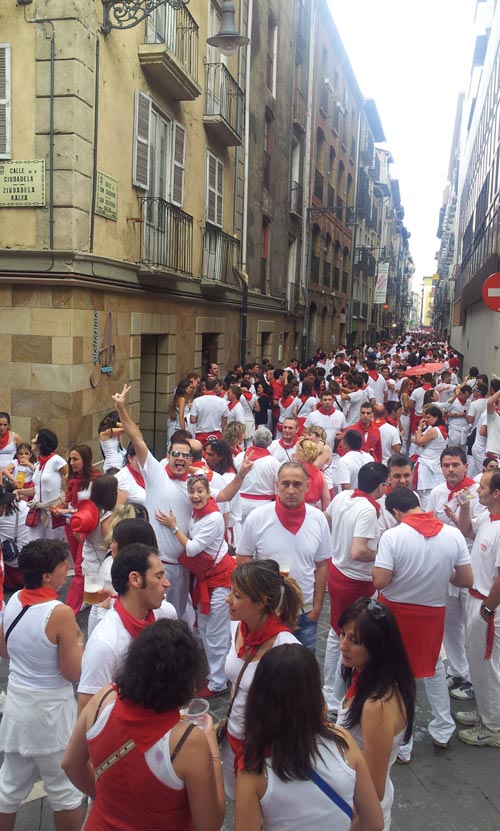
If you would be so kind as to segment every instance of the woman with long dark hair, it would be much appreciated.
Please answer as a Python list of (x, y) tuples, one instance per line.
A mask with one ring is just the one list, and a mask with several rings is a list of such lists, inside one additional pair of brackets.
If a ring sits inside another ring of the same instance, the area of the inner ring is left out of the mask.
[(224, 796), (220, 756), (211, 718), (207, 716), (203, 730), (181, 719), (180, 710), (193, 696), (200, 674), (199, 649), (186, 624), (180, 621), (160, 620), (146, 628), (132, 643), (115, 684), (102, 688), (91, 700), (80, 715), (62, 762), (62, 767), (71, 781), (82, 791), (95, 799), (85, 821), (86, 831), (105, 831), (119, 828), (125, 831), (219, 831), (224, 815)]
[(347, 607), (339, 618), (342, 671), (348, 690), (340, 708), (337, 724), (347, 728), (362, 750), (375, 786), (384, 816), (384, 831), (389, 829), (394, 790), (390, 777), (390, 769), (396, 758), (400, 745), (409, 739), (412, 732), (415, 702), (415, 682), (394, 615), (387, 606), (365, 596)]
[(180, 429), (184, 430), (189, 429), (189, 396), (191, 389), (191, 381), (187, 379), (183, 379), (178, 384), (171, 400), (168, 413), (167, 432), (167, 447), (169, 447), (172, 435), (176, 430)]
[(108, 413), (101, 421), (98, 427), (99, 441), (104, 460), (103, 467), (103, 472), (106, 473), (109, 469), (114, 468), (120, 469), (125, 463), (125, 450), (121, 443), (120, 438), (123, 434), (124, 430), (119, 419), (118, 411), (114, 410)]
[(448, 432), (444, 422), (443, 411), (435, 404), (425, 405), (423, 417), (419, 423), (413, 440), (417, 448), (416, 459), (411, 459), (415, 461), (414, 478), (414, 484), (419, 496), (421, 507), (425, 511), (431, 489), (445, 480), (442, 473), (440, 460), (441, 452), (447, 446)]
[[(325, 725), (319, 666), (311, 651), (300, 644), (285, 644), (271, 649), (260, 659), (248, 696), (245, 717), (244, 769), (237, 774), (236, 787), (235, 831), (311, 831), (327, 828), (331, 831), (347, 831), (352, 828), (362, 828), (366, 831), (381, 831), (383, 825), (382, 812), (364, 759), (354, 740), (343, 730)], [(352, 825), (353, 806), (358, 814)]]
[(231, 591), (227, 599), (231, 623), (231, 647), (226, 659), (225, 670), (234, 690), (227, 727), (227, 736), (222, 748), (224, 763), (224, 777), (226, 793), (229, 798), (234, 799), (234, 764), (242, 755), (245, 725), (244, 718), (246, 700), (260, 658), (270, 649), (284, 643), (299, 643), (293, 634), (302, 603), (302, 595), (295, 580), (280, 573), (279, 564), (273, 560), (260, 560), (237, 566), (231, 577)]

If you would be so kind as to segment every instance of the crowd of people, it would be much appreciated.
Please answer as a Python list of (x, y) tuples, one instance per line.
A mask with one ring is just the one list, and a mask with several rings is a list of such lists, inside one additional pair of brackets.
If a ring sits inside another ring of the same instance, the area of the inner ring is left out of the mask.
[[(368, 348), (316, 353), (307, 363), (237, 365), (221, 379), (217, 363), (178, 382), (166, 418), (166, 457), (156, 460), (127, 409), (128, 385), (113, 395), (114, 408), (98, 426), (103, 465), (94, 465), (89, 445), (72, 446), (66, 462), (53, 431), (41, 428), (29, 445), (12, 430), (8, 413), (0, 413), (2, 579), (12, 595), (3, 612), (0, 655), (11, 662), (0, 730), (0, 831), (14, 828), (17, 809), (38, 777), (43, 779), (58, 831), (75, 831), (82, 826), (82, 793), (91, 798), (84, 827), (92, 831), (151, 829), (217, 831), (223, 822), (225, 799), (235, 800), (235, 831), (314, 829), (323, 821), (335, 830), (389, 831), (394, 793), (390, 766), (411, 761), (416, 679), (422, 677), (432, 716), (427, 733), (436, 750), (447, 748), (454, 733), (468, 746), (500, 748), (500, 533), (500, 382), (471, 367), (465, 374), (452, 348), (427, 336), (409, 335)], [(195, 727), (181, 713), (194, 696), (210, 700), (227, 695), (227, 713), (216, 732), (211, 718)], [(330, 624), (323, 667), (315, 657), (319, 618), (328, 595)], [(68, 575), (70, 552), (74, 569), (65, 604), (57, 596)], [(90, 605), (86, 642), (75, 617)], [(470, 706), (452, 714), (451, 699)]]

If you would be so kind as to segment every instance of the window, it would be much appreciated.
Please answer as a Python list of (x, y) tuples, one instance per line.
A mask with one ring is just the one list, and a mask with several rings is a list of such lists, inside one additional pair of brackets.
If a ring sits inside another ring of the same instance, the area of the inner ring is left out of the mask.
[(146, 43), (163, 43), (171, 50), (175, 52), (177, 23), (175, 9), (171, 6), (167, 4), (154, 9), (146, 19)]
[(273, 116), (269, 109), (266, 108), (264, 127), (264, 155), (263, 178), (263, 184), (265, 189), (270, 193), (271, 179), (271, 173), (273, 150), (274, 128)]
[(224, 167), (221, 161), (207, 150), (207, 171), (206, 194), (206, 217), (207, 221), (222, 228), (223, 220), (223, 183)]
[(262, 233), (262, 247), (261, 270), (261, 294), (268, 294), (270, 289), (269, 276), (269, 264), (270, 242), (270, 227), (269, 220), (265, 217), (263, 218)]
[(183, 206), (185, 162), (185, 131), (183, 127), (165, 114), (159, 112), (153, 105), (150, 96), (137, 90), (135, 98), (135, 120), (133, 170), (133, 185), (147, 191), (148, 197), (158, 197), (181, 207)]
[(10, 44), (4, 43), (0, 43), (0, 159), (11, 159), (11, 65), (10, 61), (11, 55), (11, 48)]
[(266, 86), (269, 91), (275, 98), (276, 94), (276, 69), (277, 47), (277, 33), (278, 31), (277, 22), (271, 14), (268, 19), (267, 53), (266, 56)]

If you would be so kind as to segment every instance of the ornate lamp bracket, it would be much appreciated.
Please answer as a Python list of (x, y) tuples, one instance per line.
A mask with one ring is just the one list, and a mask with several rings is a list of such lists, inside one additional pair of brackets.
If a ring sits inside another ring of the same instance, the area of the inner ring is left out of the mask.
[(157, 8), (164, 5), (169, 5), (175, 9), (179, 9), (188, 4), (189, 0), (102, 0), (103, 10), (103, 23), (100, 30), (106, 35), (110, 33), (112, 29), (124, 30), (135, 27), (139, 24)]

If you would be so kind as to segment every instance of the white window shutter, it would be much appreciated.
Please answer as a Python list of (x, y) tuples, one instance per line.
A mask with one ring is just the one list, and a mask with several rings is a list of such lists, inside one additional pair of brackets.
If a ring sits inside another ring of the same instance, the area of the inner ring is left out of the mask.
[(0, 159), (11, 159), (11, 46), (7, 43), (0, 43)]
[(216, 195), (217, 165), (217, 160), (211, 153), (207, 153), (207, 221), (216, 224), (216, 203), (217, 199)]
[(152, 11), (146, 18), (146, 43), (152, 44), (156, 42), (156, 12)]
[(150, 136), (151, 106), (151, 100), (148, 95), (136, 89), (135, 96), (134, 142), (133, 155), (133, 185), (145, 190), (149, 189), (149, 158)]
[(216, 160), (217, 162), (217, 224), (222, 227), (223, 221), (223, 182), (224, 166), (220, 160)]
[(183, 203), (184, 189), (185, 161), (185, 129), (180, 125), (174, 122), (173, 127), (173, 147), (174, 145), (173, 160), (172, 193), (172, 202), (176, 205), (182, 207)]

